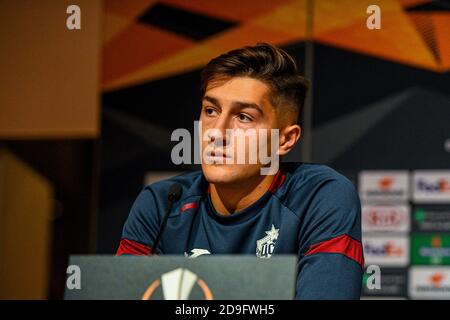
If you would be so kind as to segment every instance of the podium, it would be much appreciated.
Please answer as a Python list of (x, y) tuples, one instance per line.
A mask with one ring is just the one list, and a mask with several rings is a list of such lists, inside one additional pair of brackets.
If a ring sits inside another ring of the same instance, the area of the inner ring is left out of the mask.
[(261, 259), (251, 255), (214, 255), (202, 256), (195, 259), (169, 255), (144, 257), (134, 256), (108, 256), (94, 255), (88, 256), (74, 255), (70, 257), (65, 292), (65, 299), (72, 300), (87, 300), (91, 299), (100, 300), (108, 299), (145, 300), (264, 300), (268, 299), (279, 300), (289, 300), (294, 299), (297, 268), (297, 259), (295, 255), (273, 256), (269, 259)]

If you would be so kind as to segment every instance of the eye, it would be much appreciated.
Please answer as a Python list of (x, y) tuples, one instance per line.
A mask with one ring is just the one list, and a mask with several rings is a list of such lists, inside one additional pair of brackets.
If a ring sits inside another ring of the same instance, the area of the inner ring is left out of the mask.
[(239, 116), (238, 115), (240, 121), (248, 123), (248, 122), (252, 122), (254, 120), (251, 117), (243, 113), (240, 113)]
[(205, 115), (212, 116), (217, 114), (217, 112), (214, 108), (210, 107), (205, 107), (204, 110), (204, 112), (207, 114)]

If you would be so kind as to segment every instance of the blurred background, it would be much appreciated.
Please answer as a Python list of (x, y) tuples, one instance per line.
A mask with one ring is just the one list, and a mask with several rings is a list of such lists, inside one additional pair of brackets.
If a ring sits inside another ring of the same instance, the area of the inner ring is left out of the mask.
[[(355, 183), (363, 202), (364, 247), (367, 264), (379, 264), (382, 271), (382, 288), (378, 290), (363, 289), (363, 298), (450, 298), (450, 1), (402, 0), (227, 0), (164, 0), (75, 0), (0, 0), (0, 299), (62, 299), (69, 254), (113, 254), (117, 248), (123, 224), (135, 198), (145, 184), (198, 167), (187, 165), (176, 166), (171, 162), (170, 153), (175, 143), (169, 139), (174, 128), (185, 128), (192, 132), (200, 109), (200, 69), (212, 58), (228, 50), (264, 41), (282, 47), (298, 61), (302, 73), (313, 82), (301, 120), (304, 132), (302, 140), (287, 160), (324, 163), (343, 173)], [(368, 29), (366, 21), (373, 14), (366, 11), (371, 4), (381, 9), (381, 29)], [(72, 13), (66, 8), (76, 4), (80, 10), (80, 29), (69, 29), (66, 24)]]

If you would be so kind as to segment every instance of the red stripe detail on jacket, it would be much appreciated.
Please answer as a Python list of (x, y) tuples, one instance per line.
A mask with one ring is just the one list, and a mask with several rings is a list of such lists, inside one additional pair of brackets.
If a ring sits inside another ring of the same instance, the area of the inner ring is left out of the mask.
[(270, 192), (275, 193), (281, 186), (285, 180), (286, 176), (286, 173), (284, 169), (282, 168), (280, 168), (270, 186), (269, 189)]
[(150, 247), (128, 239), (121, 239), (119, 247), (116, 253), (116, 257), (124, 254), (133, 255), (143, 256), (144, 255), (149, 255), (152, 253), (152, 249)]
[(180, 210), (182, 212), (183, 212), (189, 209), (194, 209), (198, 208), (198, 203), (194, 202), (190, 203), (188, 203), (182, 206)]
[(305, 255), (309, 255), (319, 253), (339, 253), (344, 255), (358, 263), (364, 269), (364, 261), (362, 243), (344, 234), (340, 236), (315, 244), (310, 247), (308, 251)]

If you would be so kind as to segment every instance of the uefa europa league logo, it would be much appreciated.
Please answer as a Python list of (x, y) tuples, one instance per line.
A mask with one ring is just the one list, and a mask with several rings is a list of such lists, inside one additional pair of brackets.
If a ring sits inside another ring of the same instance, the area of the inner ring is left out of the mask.
[(199, 287), (205, 300), (213, 300), (213, 295), (210, 289), (206, 283), (194, 273), (187, 269), (179, 268), (163, 274), (160, 279), (153, 281), (142, 296), (142, 300), (150, 300), (157, 288), (161, 287), (163, 292), (164, 300), (188, 300), (195, 286)]

